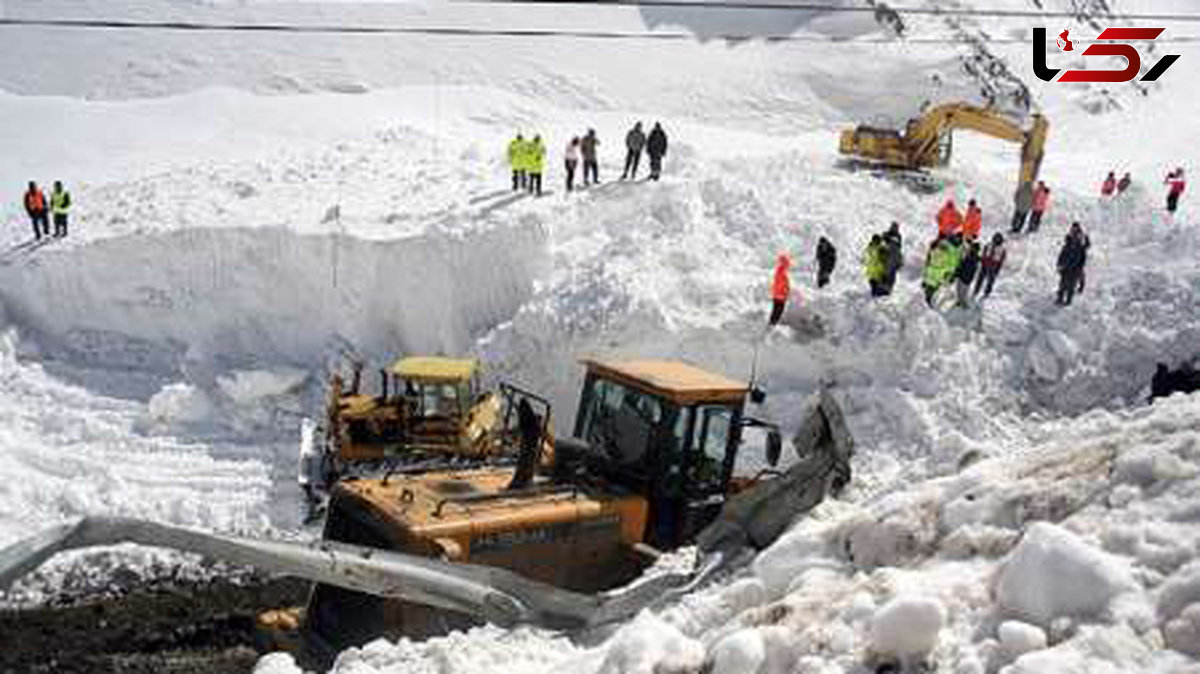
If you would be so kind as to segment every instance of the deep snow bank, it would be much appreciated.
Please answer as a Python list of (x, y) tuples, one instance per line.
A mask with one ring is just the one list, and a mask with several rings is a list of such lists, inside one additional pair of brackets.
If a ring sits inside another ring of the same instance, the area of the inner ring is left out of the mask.
[(0, 268), (0, 294), (8, 318), (39, 344), (44, 353), (86, 365), (139, 369), (188, 377), (208, 386), (225, 370), (290, 365), (312, 372), (328, 357), (346, 349), (374, 359), (404, 352), (459, 354), (470, 348), (472, 337), (507, 318), (529, 296), (544, 259), (545, 231), (536, 222), (458, 236), (440, 233), (389, 241), (369, 241), (343, 235), (303, 236), (284, 229), (197, 229), (105, 239), (63, 249), (47, 248), (21, 263)]

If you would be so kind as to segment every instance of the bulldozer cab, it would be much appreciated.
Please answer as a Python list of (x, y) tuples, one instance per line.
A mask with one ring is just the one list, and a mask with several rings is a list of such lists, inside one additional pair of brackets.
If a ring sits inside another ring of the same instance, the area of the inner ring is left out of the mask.
[[(645, 542), (659, 548), (673, 548), (690, 539), (717, 515), (728, 492), (744, 425), (761, 424), (744, 418), (744, 403), (749, 386), (683, 363), (671, 361), (637, 361), (615, 362), (585, 361), (587, 369), (573, 435), (593, 452), (593, 471), (599, 471), (608, 482), (645, 496), (650, 506)], [(560, 458), (569, 462), (561, 447)]]

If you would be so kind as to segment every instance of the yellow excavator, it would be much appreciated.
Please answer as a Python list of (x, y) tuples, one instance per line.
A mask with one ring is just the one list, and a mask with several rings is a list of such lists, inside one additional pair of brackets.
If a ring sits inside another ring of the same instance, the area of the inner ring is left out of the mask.
[(969, 129), (994, 137), (1021, 144), (1022, 150), (1017, 192), (1031, 190), (1040, 170), (1049, 124), (1044, 115), (1032, 114), (1029, 128), (1023, 127), (1009, 116), (995, 110), (962, 103), (948, 103), (927, 108), (920, 117), (908, 120), (904, 131), (862, 125), (842, 132), (839, 147), (839, 153), (889, 167), (913, 170), (946, 165), (950, 158), (952, 132), (957, 129)]
[[(797, 454), (790, 466), (776, 470), (782, 446), (777, 425), (749, 417), (745, 408), (749, 385), (680, 361), (588, 361), (572, 438), (555, 440), (552, 467), (539, 471), (546, 427), (525, 397), (515, 400), (519, 443), (516, 466), (485, 465), (463, 470), (439, 469), (342, 480), (334, 485), (322, 540), (310, 543), (254, 539), (123, 518), (93, 517), (55, 527), (0, 551), (0, 591), (61, 550), (126, 542), (174, 548), (315, 582), (307, 606), (267, 610), (258, 621), (263, 648), (295, 650), (317, 663), (343, 649), (383, 635), (421, 637), (485, 621), (505, 626), (529, 624), (567, 631), (586, 630), (623, 619), (682, 594), (752, 557), (752, 551), (767, 547), (801, 515), (848, 482), (853, 443), (837, 403), (825, 388), (813, 393), (792, 444)], [(631, 582), (664, 551), (689, 543), (697, 545), (697, 564), (688, 572), (667, 571)], [(762, 455), (739, 456), (748, 428), (758, 428)]]

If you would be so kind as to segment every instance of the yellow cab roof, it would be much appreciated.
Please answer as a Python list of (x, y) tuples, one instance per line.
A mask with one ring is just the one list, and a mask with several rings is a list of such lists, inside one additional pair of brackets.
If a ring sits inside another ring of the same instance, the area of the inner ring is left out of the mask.
[(603, 361), (589, 359), (583, 361), (589, 372), (666, 398), (683, 405), (707, 402), (742, 402), (749, 389), (747, 384), (710, 372), (680, 361), (653, 360)]
[(391, 366), (390, 371), (395, 375), (404, 379), (431, 381), (461, 381), (471, 379), (478, 367), (478, 361), (474, 359), (456, 359), (440, 357), (407, 357), (399, 359)]

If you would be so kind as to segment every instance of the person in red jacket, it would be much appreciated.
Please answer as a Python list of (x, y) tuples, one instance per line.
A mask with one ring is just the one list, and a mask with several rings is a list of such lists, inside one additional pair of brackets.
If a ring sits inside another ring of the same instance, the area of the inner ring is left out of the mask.
[(1104, 197), (1111, 197), (1114, 193), (1116, 189), (1117, 180), (1115, 176), (1115, 172), (1110, 171), (1102, 184), (1101, 191), (1101, 195)]
[(991, 294), (995, 280), (1006, 260), (1006, 249), (1003, 234), (996, 232), (991, 241), (983, 248), (980, 271), (975, 284), (973, 296), (977, 298), (982, 289), (985, 298)]
[(1040, 225), (1043, 215), (1050, 203), (1050, 190), (1043, 182), (1039, 180), (1037, 186), (1034, 190), (1032, 200), (1032, 209), (1028, 224), (1028, 232), (1032, 233), (1037, 231)]
[(958, 210), (954, 202), (953, 198), (949, 198), (943, 206), (938, 212), (937, 219), (939, 238), (944, 238), (961, 233), (963, 222), (963, 216)]
[(772, 285), (772, 292), (773, 306), (768, 325), (777, 325), (782, 316), (788, 299), (790, 295), (790, 286), (789, 269), (791, 265), (790, 256), (785, 252), (779, 254), (776, 265)]
[(48, 236), (50, 232), (49, 227), (47, 201), (43, 191), (32, 180), (24, 197), (24, 206), (31, 220), (36, 240), (40, 240), (43, 235)]
[(1164, 182), (1169, 186), (1168, 190), (1166, 206), (1168, 212), (1173, 214), (1176, 210), (1178, 205), (1178, 201), (1185, 188), (1184, 169), (1178, 168), (1169, 174)]
[(980, 236), (982, 225), (982, 213), (975, 200), (971, 199), (968, 203), (968, 208), (963, 223), (963, 235), (966, 240), (977, 240)]

